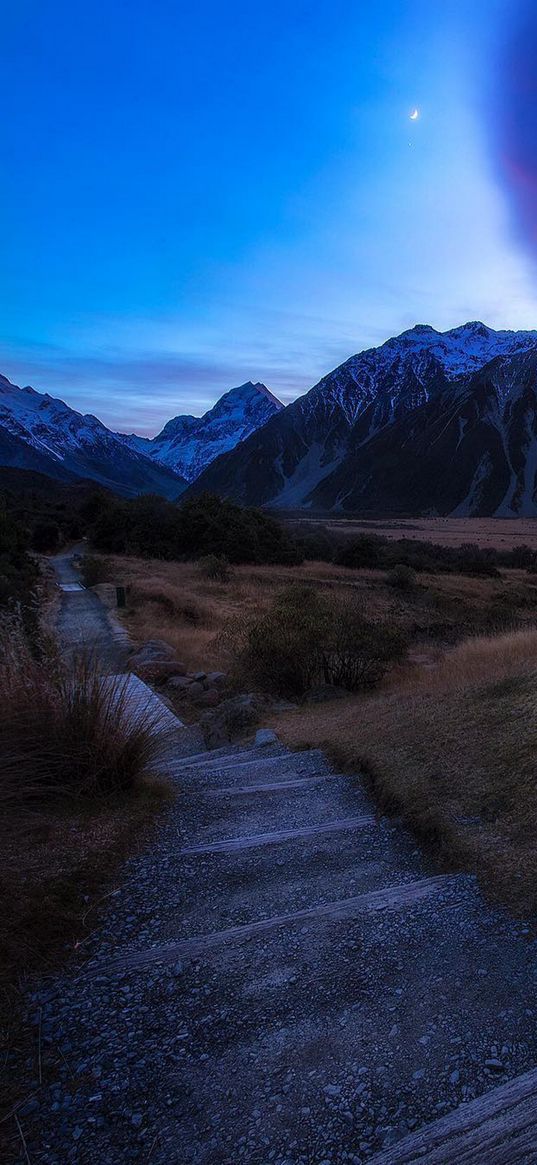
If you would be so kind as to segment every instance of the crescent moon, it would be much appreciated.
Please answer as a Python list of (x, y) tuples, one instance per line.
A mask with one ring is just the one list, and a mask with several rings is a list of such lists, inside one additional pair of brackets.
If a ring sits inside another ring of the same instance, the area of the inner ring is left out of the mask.
[(411, 113), (410, 116), (410, 120), (415, 121), (419, 118), (419, 111), (416, 107)]

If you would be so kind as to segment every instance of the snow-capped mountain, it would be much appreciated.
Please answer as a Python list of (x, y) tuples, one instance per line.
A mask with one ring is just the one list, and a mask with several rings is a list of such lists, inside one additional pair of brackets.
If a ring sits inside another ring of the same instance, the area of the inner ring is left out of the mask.
[(273, 395), (264, 384), (248, 382), (225, 393), (212, 408), (201, 417), (181, 415), (169, 420), (161, 432), (154, 439), (146, 439), (133, 434), (122, 437), (128, 445), (179, 474), (189, 482), (195, 480), (208, 465), (222, 454), (231, 450), (285, 407)]
[(352, 357), (231, 452), (215, 461), (197, 480), (189, 493), (210, 490), (249, 504), (379, 513), (537, 514), (537, 332), (496, 332), (476, 322), (442, 333), (422, 324), (376, 348)]
[(172, 471), (156, 464), (141, 452), (129, 448), (94, 416), (80, 414), (60, 400), (36, 391), (30, 387), (20, 388), (0, 375), (0, 464), (39, 471), (60, 480), (68, 480), (74, 477), (92, 479), (125, 496), (154, 492), (174, 499), (183, 492), (186, 483)]

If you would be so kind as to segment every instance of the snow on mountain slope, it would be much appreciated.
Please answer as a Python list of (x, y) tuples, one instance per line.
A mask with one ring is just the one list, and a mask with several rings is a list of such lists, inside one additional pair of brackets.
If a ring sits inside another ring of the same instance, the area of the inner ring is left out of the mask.
[(139, 451), (130, 449), (94, 416), (80, 414), (60, 400), (36, 391), (30, 387), (20, 388), (0, 375), (0, 464), (37, 469), (54, 477), (66, 478), (72, 475), (93, 479), (126, 496), (155, 491), (173, 499), (183, 491), (185, 483), (175, 473), (156, 465)]
[(155, 461), (172, 469), (188, 481), (193, 481), (215, 459), (235, 446), (263, 426), (284, 407), (263, 384), (249, 381), (223, 395), (212, 408), (199, 418), (187, 415), (176, 417), (167, 422), (162, 431), (152, 440), (133, 435), (122, 437), (129, 446), (149, 456)]
[[(409, 474), (415, 477), (415, 457), (427, 458), (427, 448), (418, 441), (421, 421), (435, 415), (439, 424), (450, 424), (451, 413), (456, 419), (456, 434), (465, 452), (472, 448), (480, 463), (487, 451), (487, 442), (506, 442), (505, 429), (523, 370), (525, 353), (537, 353), (537, 332), (496, 332), (480, 323), (470, 323), (443, 333), (421, 324), (375, 348), (353, 356), (231, 452), (208, 467), (188, 492), (211, 490), (247, 504), (260, 504), (286, 508), (306, 506), (322, 509), (400, 509), (404, 495), (407, 510), (437, 505), (427, 497), (427, 484), (422, 474), (413, 493), (405, 489)], [(507, 387), (497, 369), (498, 386), (488, 389), (477, 427), (471, 425), (472, 409), (465, 416), (463, 404), (469, 390), (479, 396), (478, 373), (497, 362), (511, 382)], [(474, 464), (472, 471), (479, 479), (468, 507), (490, 506), (482, 483), (487, 475)], [(457, 494), (456, 474), (452, 492), (436, 490), (439, 512), (449, 512), (453, 492)], [(519, 456), (524, 456), (525, 436), (519, 433)], [(447, 462), (439, 472), (451, 474)], [(453, 505), (463, 503), (467, 490)], [(530, 505), (527, 486), (524, 505)], [(389, 491), (381, 482), (389, 477)], [(501, 391), (508, 403), (501, 405)]]

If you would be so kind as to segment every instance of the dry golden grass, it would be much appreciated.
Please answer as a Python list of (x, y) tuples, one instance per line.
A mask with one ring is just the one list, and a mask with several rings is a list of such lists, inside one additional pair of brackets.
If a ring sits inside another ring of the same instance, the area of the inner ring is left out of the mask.
[[(377, 693), (298, 709), (274, 721), (280, 736), (293, 747), (323, 746), (342, 767), (367, 772), (379, 804), (402, 813), (416, 832), (433, 844), (438, 859), (477, 871), (485, 883), (506, 899), (531, 909), (537, 904), (537, 785), (534, 775), (537, 740), (537, 588), (535, 578), (520, 571), (502, 571), (500, 579), (454, 575), (419, 575), (417, 589), (409, 594), (394, 593), (382, 572), (350, 570), (312, 561), (298, 568), (239, 566), (225, 585), (200, 579), (196, 565), (117, 559), (109, 563), (110, 577), (132, 587), (127, 623), (136, 640), (159, 636), (173, 643), (189, 668), (227, 667), (221, 632), (228, 620), (267, 606), (277, 592), (294, 580), (323, 589), (350, 588), (360, 597), (368, 617), (391, 618), (408, 633), (411, 645), (408, 664), (393, 669)], [(188, 603), (199, 605), (199, 625), (188, 625), (178, 611)], [(155, 595), (159, 590), (174, 602), (173, 615)]]
[(519, 909), (533, 911), (537, 905), (537, 787), (534, 764), (537, 751), (537, 630), (466, 641), (449, 653), (435, 669), (420, 669), (379, 695), (300, 709), (277, 719), (278, 734), (291, 747), (323, 747), (338, 765), (350, 772), (362, 771), (368, 779), (378, 803), (384, 810), (400, 813), (413, 830), (432, 847), (437, 860), (477, 872), (484, 887)]
[(496, 683), (509, 677), (517, 677), (537, 671), (537, 628), (531, 627), (493, 636), (481, 636), (468, 638), (448, 651), (432, 666), (427, 669), (417, 669), (405, 675), (405, 687), (410, 691), (427, 693), (458, 692), (481, 686), (486, 682)]
[(467, 635), (513, 624), (532, 623), (537, 617), (537, 584), (522, 571), (504, 571), (500, 579), (454, 575), (420, 575), (415, 593), (400, 594), (387, 585), (385, 573), (380, 571), (356, 571), (322, 562), (306, 562), (301, 567), (256, 566), (234, 567), (229, 582), (213, 582), (202, 577), (196, 564), (137, 559), (116, 556), (106, 559), (107, 577), (114, 583), (128, 586), (128, 606), (123, 619), (136, 644), (152, 638), (161, 638), (172, 644), (188, 669), (226, 669), (228, 661), (220, 635), (228, 621), (267, 607), (276, 593), (293, 582), (305, 583), (322, 590), (352, 591), (363, 603), (365, 614), (371, 618), (391, 619), (408, 633), (412, 643), (419, 646), (452, 643)]
[(48, 971), (57, 959), (84, 946), (123, 859), (131, 851), (137, 836), (147, 829), (171, 794), (161, 776), (166, 738), (155, 734), (155, 717), (143, 712), (135, 721), (127, 706), (123, 683), (103, 684), (100, 666), (86, 659), (66, 663), (45, 643), (38, 657), (31, 653), (18, 621), (4, 619), (0, 625), (0, 686), (3, 702), (0, 735), (1, 772), (0, 869), (0, 1031), (10, 1050), (8, 1085), (3, 1089), (5, 1102), (10, 1104), (19, 1073), (13, 1071), (14, 1063), (25, 1069), (27, 1033), (20, 1023), (23, 1002), (21, 984), (28, 971)]

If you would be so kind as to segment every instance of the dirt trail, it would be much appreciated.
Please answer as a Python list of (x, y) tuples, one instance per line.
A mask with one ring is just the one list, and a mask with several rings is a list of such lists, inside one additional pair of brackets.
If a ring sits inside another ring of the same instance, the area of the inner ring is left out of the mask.
[(105, 608), (97, 596), (82, 586), (80, 575), (73, 563), (74, 556), (84, 550), (83, 546), (76, 546), (51, 558), (50, 561), (56, 573), (58, 584), (62, 592), (60, 609), (57, 620), (57, 629), (60, 642), (66, 652), (87, 648), (96, 653), (104, 668), (118, 673), (124, 671), (127, 655), (126, 638), (114, 634)]

